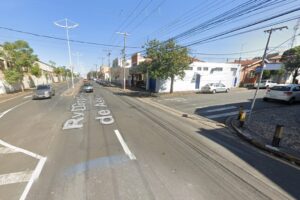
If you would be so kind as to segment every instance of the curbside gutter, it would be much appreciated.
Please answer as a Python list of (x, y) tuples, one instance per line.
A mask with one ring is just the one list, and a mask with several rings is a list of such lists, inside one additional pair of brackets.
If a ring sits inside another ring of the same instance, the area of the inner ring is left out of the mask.
[(292, 155), (286, 152), (284, 152), (278, 148), (272, 146), (259, 141), (253, 138), (251, 135), (244, 132), (234, 124), (234, 118), (231, 118), (230, 120), (230, 124), (239, 137), (256, 147), (262, 150), (272, 154), (280, 158), (282, 158), (299, 166), (300, 166), (300, 157), (298, 157), (294, 155)]

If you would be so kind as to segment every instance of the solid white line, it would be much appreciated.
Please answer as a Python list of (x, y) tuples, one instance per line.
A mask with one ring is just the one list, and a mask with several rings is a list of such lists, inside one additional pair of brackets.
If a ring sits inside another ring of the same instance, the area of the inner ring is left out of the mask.
[(0, 104), (3, 103), (4, 103), (11, 100), (21, 97), (27, 94), (23, 94), (21, 95), (20, 95), (7, 99), (0, 102)]
[(213, 109), (205, 111), (205, 113), (207, 113), (221, 111), (233, 109), (236, 109), (238, 107), (234, 106), (226, 106), (228, 107), (224, 107), (215, 109)]
[(18, 152), (10, 148), (6, 147), (0, 147), (0, 154), (7, 154), (11, 153), (15, 153)]
[(131, 152), (124, 140), (119, 131), (118, 130), (114, 130), (115, 133), (118, 139), (121, 144), (121, 147), (122, 145), (124, 151), (128, 156), (131, 160), (136, 160), (136, 159), (135, 155)]
[(32, 95), (29, 95), (22, 98), (25, 98), (23, 99), (30, 98), (32, 97)]
[[(235, 112), (231, 112), (219, 114), (206, 116), (204, 117), (211, 119), (219, 118), (224, 117), (235, 115), (236, 115), (240, 112), (237, 111), (233, 111)], [(244, 110), (245, 112), (249, 112), (251, 110)]]
[(26, 101), (15, 106), (5, 111), (0, 114), (0, 118), (2, 118), (4, 115), (18, 107), (19, 107), (31, 101), (29, 100), (27, 101)]
[(25, 200), (32, 186), (34, 181), (38, 178), (47, 159), (48, 158), (42, 157), (44, 158), (41, 158), (32, 175), (29, 181), (26, 186), (26, 187), (21, 196), (19, 200)]
[(0, 144), (3, 146), (10, 148), (15, 151), (23, 153), (29, 156), (33, 157), (37, 159), (42, 159), (43, 157), (39, 155), (24, 149), (17, 147), (5, 142), (2, 140), (0, 140)]
[(33, 173), (33, 171), (24, 171), (20, 172), (4, 174), (0, 175), (0, 186), (3, 185), (18, 183), (25, 182), (29, 181), (31, 176)]

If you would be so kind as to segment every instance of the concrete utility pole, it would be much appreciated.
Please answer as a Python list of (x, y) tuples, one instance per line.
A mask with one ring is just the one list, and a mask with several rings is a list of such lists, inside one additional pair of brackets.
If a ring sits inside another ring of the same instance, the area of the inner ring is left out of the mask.
[[(66, 29), (67, 41), (68, 46), (69, 62), (69, 66), (70, 64), (69, 68), (71, 68), (71, 73), (72, 87), (74, 90), (74, 85), (73, 68), (71, 55), (71, 51), (69, 39), (69, 29), (75, 28), (80, 25), (79, 24), (71, 21), (66, 18), (65, 19), (54, 22), (55, 25), (59, 27), (65, 28)], [(71, 23), (68, 23), (69, 22)]]
[(124, 41), (123, 56), (123, 88), (125, 91), (126, 87), (126, 82), (125, 73), (126, 57), (126, 51), (125, 53), (126, 47), (126, 40), (127, 36), (128, 36), (130, 35), (126, 32), (118, 32), (116, 33), (124, 36)]
[(268, 38), (264, 52), (262, 59), (262, 63), (261, 70), (258, 81), (255, 93), (252, 102), (248, 119), (249, 121), (251, 120), (251, 116), (254, 108), (256, 99), (259, 89), (260, 85), (264, 70), (265, 66), (265, 60), (267, 56), (267, 53), (270, 40), (271, 36), (274, 30), (275, 31), (280, 30), (280, 31), (284, 29), (288, 29), (287, 25), (282, 27), (276, 28), (272, 28), (268, 30), (265, 30), (264, 32), (269, 34)]

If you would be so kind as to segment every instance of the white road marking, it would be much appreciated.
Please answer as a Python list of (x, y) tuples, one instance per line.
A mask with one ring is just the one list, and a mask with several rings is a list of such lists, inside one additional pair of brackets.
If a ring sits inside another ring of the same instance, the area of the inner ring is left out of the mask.
[(163, 99), (166, 101), (178, 101), (176, 102), (188, 101), (184, 98), (169, 98), (167, 99)]
[(25, 154), (34, 158), (38, 159), (39, 161), (28, 182), (19, 200), (25, 200), (31, 188), (33, 183), (39, 176), (42, 170), (47, 159), (46, 157), (43, 157), (39, 155), (29, 151), (12, 145), (2, 140), (0, 140), (0, 144), (5, 147), (10, 148), (15, 151)]
[(19, 200), (25, 200), (32, 186), (34, 181), (38, 178), (47, 159), (46, 157), (42, 157), (39, 162), (34, 171), (29, 181), (26, 186), (26, 187), (21, 196)]
[(121, 147), (122, 145), (124, 151), (128, 156), (131, 160), (136, 160), (136, 159), (135, 155), (131, 152), (129, 148), (125, 142), (122, 136), (118, 130), (114, 130), (115, 133), (118, 139), (121, 144)]
[(0, 100), (0, 104), (14, 99), (24, 96), (24, 94), (21, 94), (23, 95), (19, 95), (5, 100), (1, 101)]
[(25, 99), (33, 97), (31, 96), (33, 95), (30, 95), (23, 97)]
[(31, 101), (32, 100), (28, 100), (28, 101), (23, 102), (5, 111), (1, 113), (0, 114), (0, 119), (6, 114), (11, 111), (18, 107), (19, 107)]
[(3, 141), (4, 140), (0, 140), (0, 144), (3, 146), (10, 148), (15, 151), (20, 152), (27, 155), (37, 159), (42, 159), (43, 157), (39, 155), (24, 149), (14, 146), (8, 143)]
[(215, 109), (213, 109), (205, 111), (205, 113), (207, 113), (221, 111), (233, 109), (236, 109), (238, 107), (234, 106), (226, 106), (228, 107), (224, 107)]
[(34, 171), (23, 171), (21, 172), (12, 173), (4, 174), (0, 175), (0, 186), (3, 185), (18, 183), (25, 182), (29, 181), (31, 176), (32, 176), (33, 172)]
[(5, 154), (14, 153), (18, 152), (16, 150), (6, 147), (0, 147), (0, 154)]
[[(235, 115), (239, 114), (238, 113), (238, 111), (233, 111), (235, 112), (231, 112), (219, 114), (214, 115), (204, 116), (210, 119), (212, 119), (224, 117)], [(249, 112), (251, 110), (244, 110), (245, 112)]]

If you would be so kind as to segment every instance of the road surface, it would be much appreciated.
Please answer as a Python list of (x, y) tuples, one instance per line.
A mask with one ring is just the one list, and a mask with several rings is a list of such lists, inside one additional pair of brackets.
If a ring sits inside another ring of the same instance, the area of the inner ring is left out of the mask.
[(0, 200), (14, 200), (23, 197), (30, 200), (45, 199), (78, 200), (84, 199), (222, 199), (300, 199), (300, 172), (299, 168), (265, 154), (241, 141), (226, 129), (222, 127), (193, 122), (188, 119), (181, 118), (144, 103), (138, 99), (110, 91), (94, 83), (94, 93), (84, 94), (78, 94), (76, 98), (59, 95), (66, 89), (66, 85), (59, 85), (56, 91), (56, 96), (51, 99), (33, 101), (24, 97), (0, 104), (1, 113), (18, 106), (5, 114), (0, 120), (0, 161)]

